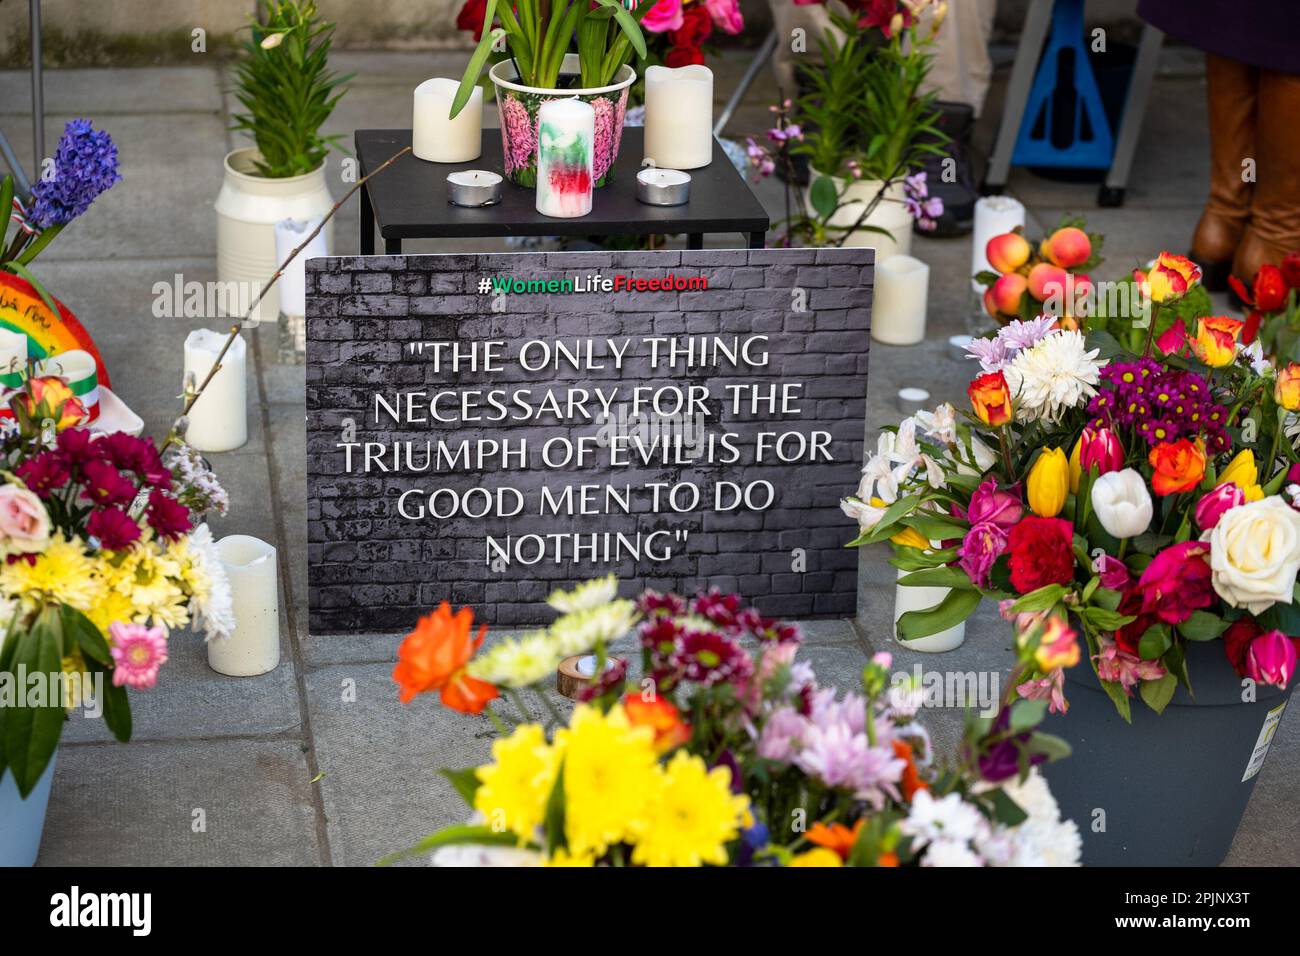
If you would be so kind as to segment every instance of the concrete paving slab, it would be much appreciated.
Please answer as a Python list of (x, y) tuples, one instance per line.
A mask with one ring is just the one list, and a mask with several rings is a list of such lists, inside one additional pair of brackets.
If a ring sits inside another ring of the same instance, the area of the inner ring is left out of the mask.
[[(108, 116), (118, 114), (142, 114), (154, 116), (165, 113), (216, 113), (221, 107), (218, 64), (195, 54), (193, 66), (165, 67), (146, 67), (125, 71), (113, 69), (47, 69), (44, 74), (44, 93), (47, 116), (75, 115), (95, 119), (97, 127), (107, 121)], [(0, 117), (16, 113), (30, 117), (30, 72), (25, 70), (0, 70)], [(48, 123), (47, 138), (57, 135), (63, 125)]]
[[(307, 866), (321, 863), (310, 773), (299, 742), (291, 740), (242, 741), (69, 745), (60, 749), (39, 864), (47, 866)], [(195, 832), (201, 821), (206, 830)]]

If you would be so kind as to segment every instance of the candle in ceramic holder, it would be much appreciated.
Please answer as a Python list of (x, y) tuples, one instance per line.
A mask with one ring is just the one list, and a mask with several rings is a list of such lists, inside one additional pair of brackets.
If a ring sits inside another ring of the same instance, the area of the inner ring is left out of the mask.
[(948, 353), (950, 358), (956, 361), (964, 362), (970, 357), (967, 348), (973, 340), (972, 336), (965, 334), (956, 334), (948, 338)]
[(0, 328), (0, 386), (7, 388), (18, 388), (26, 376), (28, 357), (28, 338), (25, 333), (12, 331), (8, 329)]
[(538, 166), (536, 192), (536, 210), (543, 215), (556, 218), (576, 218), (591, 213), (593, 198), (593, 160), (595, 117), (593, 106), (575, 99), (566, 99), (546, 101), (538, 111)]
[(459, 83), (455, 80), (444, 78), (433, 78), (422, 83), (415, 89), (412, 128), (413, 153), (419, 159), (443, 163), (467, 162), (478, 157), (481, 151), (483, 90), (476, 86), (464, 107), (454, 119), (450, 117), (450, 111)]
[(871, 326), (871, 337), (882, 343), (896, 345), (909, 345), (921, 342), (925, 337), (929, 268), (924, 262), (909, 256), (895, 255), (878, 264), (875, 271), (875, 284)]
[[(991, 271), (992, 267), (986, 256), (986, 248), (989, 240), (996, 236), (1009, 232), (1016, 227), (1025, 225), (1025, 206), (1012, 197), (1001, 195), (981, 197), (976, 203), (972, 239), (971, 277), (983, 271)], [(972, 290), (983, 294), (984, 287), (972, 279)]]
[(651, 205), (664, 206), (673, 206), (685, 204), (689, 201), (691, 178), (690, 174), (680, 170), (649, 167), (640, 170), (637, 175), (636, 197), (640, 202)]
[(503, 177), (495, 172), (480, 170), (453, 171), (447, 175), (447, 191), (448, 201), (455, 205), (467, 207), (481, 207), (493, 205), (501, 201)]
[(897, 404), (899, 411), (908, 416), (930, 407), (931, 396), (929, 391), (923, 388), (915, 387), (904, 387), (897, 392)]
[[(188, 413), (187, 442), (199, 451), (215, 452), (232, 450), (243, 445), (247, 439), (246, 404), (246, 345), (241, 336), (236, 338), (221, 360), (221, 366)], [(184, 344), (184, 374), (193, 376), (195, 388), (202, 384), (212, 369), (228, 337), (228, 333), (202, 329), (190, 333)]]
[(248, 535), (231, 535), (218, 540), (216, 549), (230, 584), (235, 622), (235, 628), (229, 636), (212, 641), (207, 645), (209, 666), (222, 675), (241, 677), (261, 675), (275, 669), (280, 662), (280, 639), (276, 550), (272, 545)]
[[(904, 612), (929, 610), (947, 597), (952, 589), (944, 587), (922, 587), (906, 586), (899, 584), (896, 588), (896, 598), (893, 618), (895, 627)], [(895, 637), (899, 644), (911, 650), (928, 653), (939, 653), (957, 649), (965, 640), (965, 622), (963, 621), (938, 633), (909, 641), (903, 641)], [(911, 572), (900, 570), (896, 573), (899, 580)]]
[(677, 169), (693, 169), (709, 165), (713, 155), (713, 75), (710, 69), (700, 64), (674, 68), (655, 65), (647, 69), (645, 75), (645, 113), (644, 158), (659, 167)]

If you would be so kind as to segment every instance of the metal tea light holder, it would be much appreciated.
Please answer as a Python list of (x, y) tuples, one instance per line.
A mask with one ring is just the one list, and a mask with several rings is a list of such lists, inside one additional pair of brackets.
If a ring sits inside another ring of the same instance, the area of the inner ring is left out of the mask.
[(454, 205), (465, 207), (484, 207), (494, 205), (501, 201), (503, 177), (495, 172), (480, 170), (453, 171), (447, 175), (447, 190), (448, 202)]

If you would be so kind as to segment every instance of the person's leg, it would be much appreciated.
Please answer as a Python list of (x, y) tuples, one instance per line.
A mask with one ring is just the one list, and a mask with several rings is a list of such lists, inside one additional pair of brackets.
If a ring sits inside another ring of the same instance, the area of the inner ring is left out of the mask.
[[(820, 61), (819, 40), (831, 24), (825, 9), (819, 5), (796, 5), (788, 0), (769, 0), (769, 6), (773, 19), (773, 25), (777, 35), (777, 44), (772, 60), (772, 65), (783, 95), (789, 97), (797, 96), (797, 80), (795, 68), (796, 63), (814, 63)], [(795, 52), (796, 36), (798, 36), (800, 52)]]
[(1259, 75), (1254, 155), (1257, 160), (1256, 179), (1251, 195), (1249, 220), (1233, 261), (1233, 273), (1247, 281), (1252, 281), (1260, 266), (1266, 263), (1279, 264), (1286, 253), (1300, 249), (1300, 125), (1295, 118), (1300, 115), (1300, 75), (1262, 68)]
[(1226, 289), (1228, 273), (1250, 217), (1252, 185), (1247, 181), (1245, 161), (1255, 156), (1257, 99), (1260, 70), (1245, 63), (1206, 53), (1207, 107), (1210, 135), (1210, 187), (1207, 202), (1192, 239), (1190, 257), (1202, 268), (1204, 285), (1213, 292)]

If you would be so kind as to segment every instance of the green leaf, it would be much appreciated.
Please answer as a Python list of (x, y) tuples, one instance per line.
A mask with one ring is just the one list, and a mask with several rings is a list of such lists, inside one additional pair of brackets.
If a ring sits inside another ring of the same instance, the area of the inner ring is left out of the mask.
[(1130, 700), (1122, 685), (1117, 682), (1100, 680), (1101, 685), (1103, 689), (1111, 699), (1119, 715), (1128, 723), (1132, 723)]
[(645, 41), (638, 21), (624, 8), (619, 0), (596, 0), (597, 3), (612, 10), (616, 22), (640, 58), (644, 59), (648, 56)]
[(1102, 587), (1097, 589), (1091, 596), (1092, 605), (1102, 607), (1108, 610), (1116, 611), (1123, 598), (1123, 594), (1119, 591)]
[[(57, 747), (66, 717), (61, 699), (40, 707), (22, 706), (8, 709), (4, 721), (4, 751), (7, 762), (21, 796), (25, 797), (32, 791), (43, 774)], [(52, 623), (58, 620), (57, 609), (47, 608), (38, 617), (30, 629), (12, 638), (18, 642), (11, 660), (11, 671), (16, 677), (23, 669), (29, 678), (33, 675), (57, 675), (61, 673), (61, 637)], [(56, 682), (50, 689), (61, 688), (62, 684)]]
[(1068, 742), (1058, 736), (1036, 731), (1031, 736), (1026, 747), (1030, 753), (1044, 755), (1048, 758), (1049, 762), (1069, 757), (1072, 752), (1072, 748)]
[(1209, 641), (1217, 638), (1227, 629), (1229, 622), (1205, 611), (1195, 610), (1188, 619), (1177, 626), (1178, 632), (1188, 639), (1195, 641)]
[(12, 175), (6, 174), (0, 184), (0, 225), (0, 250), (8, 248), (8, 228), (10, 224), (12, 211), (12, 202), (14, 195), (14, 181)]
[(13, 259), (3, 264), (3, 268), (14, 273), (28, 282), (38, 294), (56, 321), (61, 321), (61, 313), (54, 299), (35, 276), (20, 262)]
[(559, 849), (567, 849), (567, 839), (565, 831), (565, 819), (566, 809), (564, 788), (565, 764), (561, 761), (554, 784), (547, 801), (543, 822), (543, 829), (545, 836), (545, 848), (548, 855), (552, 855)]
[(922, 551), (914, 547), (895, 545), (895, 556), (888, 562), (897, 569), (905, 571), (918, 571), (943, 566), (956, 559), (956, 548), (947, 549), (936, 551)]
[(1153, 625), (1144, 632), (1139, 642), (1139, 656), (1145, 660), (1158, 660), (1172, 645), (1172, 636), (1168, 625), (1162, 623)]
[(1009, 728), (1012, 733), (1019, 733), (1031, 730), (1039, 725), (1047, 714), (1048, 702), (1042, 699), (1024, 699), (1012, 704)]
[(990, 792), (989, 797), (991, 803), (994, 820), (1006, 826), (1016, 826), (1028, 819), (1028, 814), (1000, 788)]
[(457, 792), (469, 807), (473, 807), (476, 793), (481, 783), (477, 775), (477, 768), (454, 769), (444, 768), (438, 772), (449, 781)]
[(915, 511), (902, 519), (901, 523), (917, 531), (929, 541), (944, 541), (964, 538), (969, 528), (931, 514)]
[(1091, 624), (1104, 631), (1114, 631), (1132, 622), (1135, 617), (1118, 613), (1099, 606), (1091, 606), (1084, 609), (1081, 613)]
[(125, 687), (112, 685), (111, 670), (88, 657), (85, 662), (89, 673), (103, 675), (103, 708), (105, 723), (118, 741), (124, 743), (130, 741), (133, 731), (133, 724), (128, 694)]
[(1172, 698), (1177, 685), (1177, 678), (1171, 673), (1167, 673), (1157, 680), (1143, 681), (1140, 686), (1140, 694), (1145, 703), (1157, 714), (1161, 714)]
[(468, 102), (476, 85), (483, 68), (491, 52), (495, 34), (491, 27), (495, 14), (497, 0), (487, 0), (483, 29), (480, 41), (470, 58), (452, 103), (450, 117), (455, 118)]
[(814, 209), (823, 219), (830, 219), (838, 209), (839, 199), (835, 185), (829, 176), (817, 176), (812, 183), (809, 196)]
[(1011, 607), (1011, 612), (1017, 614), (1047, 610), (1055, 606), (1067, 592), (1066, 588), (1059, 584), (1049, 584), (1021, 596)]
[(899, 499), (887, 507), (878, 522), (871, 530), (860, 535), (846, 546), (853, 547), (876, 543), (886, 539), (897, 533), (897, 529), (892, 526), (901, 518), (907, 515), (921, 503), (920, 495), (910, 495)]
[(909, 641), (941, 632), (963, 621), (973, 613), (981, 599), (980, 592), (972, 590), (953, 590), (937, 605), (926, 610), (905, 612), (899, 619), (896, 630), (900, 640)]
[(473, 845), (506, 846), (517, 846), (519, 842), (517, 836), (511, 831), (497, 832), (486, 826), (462, 824), (448, 827), (426, 837), (413, 846), (384, 857), (375, 865), (380, 866), (387, 866), (402, 859), (429, 852), (445, 846), (466, 844)]
[(899, 579), (897, 583), (901, 586), (912, 587), (943, 587), (974, 590), (975, 586), (963, 570), (959, 568), (944, 566), (915, 571)]
[(70, 644), (75, 644), (85, 657), (108, 667), (112, 667), (112, 658), (107, 644), (101, 632), (84, 614), (72, 607), (65, 605), (61, 607), (63, 632)]

